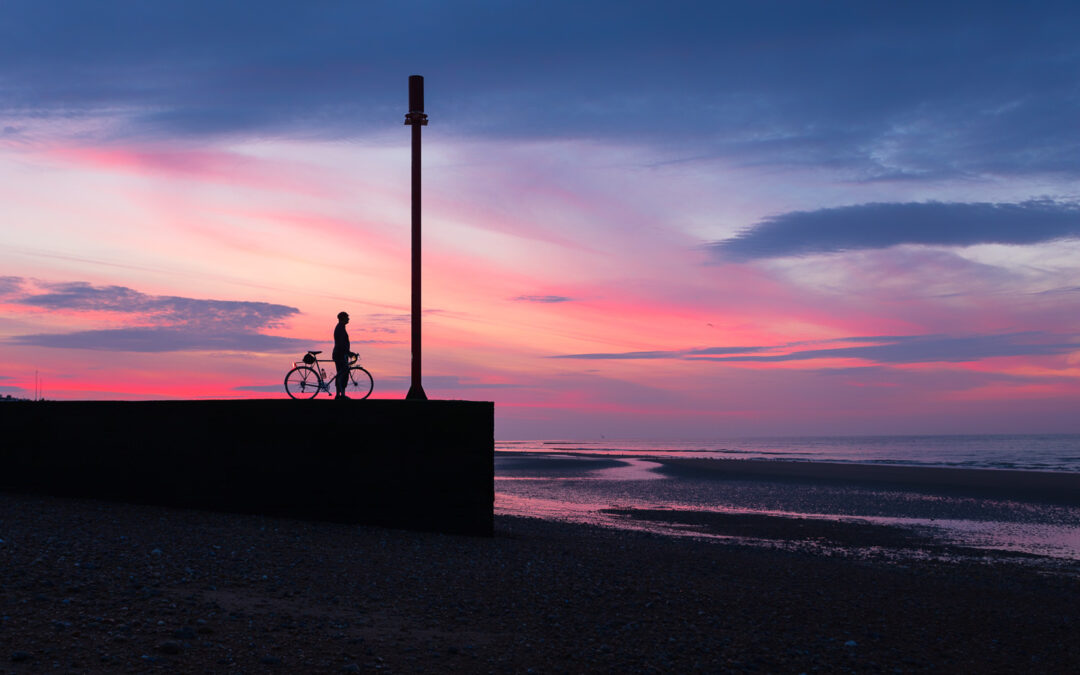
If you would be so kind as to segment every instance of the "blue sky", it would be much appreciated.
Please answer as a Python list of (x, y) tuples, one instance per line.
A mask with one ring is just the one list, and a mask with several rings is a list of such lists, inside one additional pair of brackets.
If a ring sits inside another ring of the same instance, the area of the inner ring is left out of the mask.
[(397, 3), (272, 2), (7, 2), (0, 34), (6, 110), (50, 118), (99, 120), (101, 138), (207, 137), (221, 134), (347, 136), (371, 129), (379, 111), (401, 109), (401, 73), (424, 72), (431, 97), (440, 102), (439, 123), (458, 134), (520, 138), (608, 138), (645, 142), (671, 154), (666, 161), (699, 161), (732, 156), (744, 162), (799, 166), (810, 163), (851, 170), (853, 179), (927, 178), (983, 172), (1077, 174), (1077, 13), (1073, 3), (811, 2), (700, 3), (610, 2), (414, 2), (403, 12)]

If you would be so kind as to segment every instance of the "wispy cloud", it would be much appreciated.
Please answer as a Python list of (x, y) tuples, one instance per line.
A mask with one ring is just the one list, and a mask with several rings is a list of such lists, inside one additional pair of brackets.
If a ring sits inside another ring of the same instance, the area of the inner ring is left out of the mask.
[(572, 298), (558, 295), (521, 295), (511, 299), (514, 301), (520, 302), (541, 303), (559, 303), (572, 301)]
[(52, 310), (113, 312), (138, 316), (143, 322), (157, 326), (185, 326), (207, 329), (246, 331), (281, 327), (287, 319), (299, 313), (297, 308), (265, 302), (233, 301), (150, 295), (122, 286), (94, 286), (85, 282), (39, 283), (44, 292), (29, 292), (8, 301), (17, 304)]
[(0, 276), (0, 300), (16, 294), (22, 289), (23, 284), (23, 280), (21, 277), (13, 276)]
[[(993, 335), (961, 336), (922, 335), (908, 336), (865, 336), (825, 341), (823, 342), (875, 342), (879, 344), (790, 351), (790, 347), (807, 344), (802, 342), (774, 346), (734, 347), (613, 353), (596, 353), (557, 355), (549, 358), (594, 360), (651, 359), (675, 359), (716, 362), (782, 362), (827, 359), (860, 359), (885, 364), (900, 364), (934, 362), (969, 362), (995, 357), (1060, 355), (1080, 350), (1080, 339), (1048, 334), (1043, 332), (1027, 332)], [(763, 354), (759, 352), (782, 352)]]
[(234, 392), (235, 391), (266, 392), (273, 393), (281, 393), (283, 390), (283, 386), (280, 382), (276, 384), (252, 385), (241, 385), (233, 387)]
[(685, 353), (681, 351), (639, 351), (635, 352), (601, 353), (587, 353), (556, 355), (549, 356), (548, 358), (565, 359), (600, 360), (636, 360), (681, 358)]
[(731, 354), (742, 354), (758, 352), (770, 349), (766, 347), (708, 347), (710, 348), (677, 350), (644, 351), (613, 353), (590, 353), (559, 355), (548, 357), (563, 359), (605, 360), (637, 360), (682, 358), (698, 356), (711, 356)]
[(886, 344), (797, 351), (786, 354), (719, 357), (710, 360), (720, 361), (769, 362), (810, 360), (832, 358), (856, 358), (881, 363), (895, 364), (933, 362), (970, 362), (994, 357), (1058, 355), (1080, 350), (1080, 341), (1070, 342), (1064, 341), (1059, 337), (1036, 332), (962, 337), (938, 336), (920, 336)]
[(310, 347), (311, 341), (284, 337), (266, 335), (254, 332), (218, 332), (164, 327), (160, 328), (128, 328), (78, 331), (65, 333), (21, 335), (10, 338), (7, 342), (18, 345), (72, 349), (139, 352), (205, 351), (274, 352), (302, 352)]
[[(520, 388), (524, 385), (509, 383), (491, 383), (479, 382), (457, 376), (437, 375), (428, 375), (423, 377), (423, 383), (426, 388), (433, 391), (442, 390), (479, 390), (512, 389)], [(408, 389), (411, 383), (410, 378), (406, 376), (380, 376), (376, 384), (377, 390), (401, 390)], [(261, 384), (243, 385), (232, 387), (236, 391), (264, 392), (277, 393), (282, 392), (282, 384)]]
[[(523, 385), (512, 383), (500, 383), (478, 382), (469, 378), (447, 375), (425, 375), (422, 380), (425, 387), (437, 389), (503, 389), (518, 388)], [(379, 387), (404, 389), (409, 387), (411, 382), (409, 377), (401, 376), (380, 377)]]
[(14, 398), (25, 398), (30, 396), (30, 392), (23, 388), (16, 386), (0, 385), (0, 396), (11, 396)]
[(124, 286), (95, 286), (86, 282), (31, 282), (15, 277), (6, 277), (3, 287), (9, 289), (5, 300), (9, 305), (88, 315), (103, 315), (135, 325), (114, 328), (19, 335), (7, 339), (10, 344), (60, 348), (144, 352), (215, 350), (263, 352), (293, 351), (306, 348), (307, 341), (263, 334), (264, 330), (279, 328), (300, 311), (296, 308), (267, 302), (220, 300), (150, 295)]
[(942, 246), (965, 246), (987, 243), (1010, 244), (1032, 244), (1064, 238), (1080, 238), (1080, 203), (1048, 200), (1031, 200), (1019, 203), (873, 203), (808, 211), (795, 211), (768, 218), (729, 239), (713, 243), (709, 247), (718, 259), (737, 261), (884, 248), (904, 244), (916, 244)]
[(1080, 293), (1080, 286), (1076, 286), (1074, 287), (1065, 287), (1055, 288), (1032, 292), (1033, 295), (1052, 295), (1076, 293)]

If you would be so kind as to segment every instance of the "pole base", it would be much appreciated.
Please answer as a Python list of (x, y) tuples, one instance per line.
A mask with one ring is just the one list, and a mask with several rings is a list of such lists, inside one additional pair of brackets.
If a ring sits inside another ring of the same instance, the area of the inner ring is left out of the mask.
[(406, 400), (429, 400), (421, 385), (412, 385), (410, 388), (406, 396)]

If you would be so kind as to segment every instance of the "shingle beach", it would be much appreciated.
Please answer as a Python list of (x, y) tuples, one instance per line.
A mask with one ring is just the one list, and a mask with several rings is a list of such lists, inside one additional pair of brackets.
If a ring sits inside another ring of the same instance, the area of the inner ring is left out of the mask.
[(497, 517), (494, 538), (476, 538), (254, 516), (15, 494), (0, 494), (0, 671), (21, 672), (923, 672), (1076, 672), (1080, 659), (1080, 579), (1068, 572), (1047, 573), (1005, 558), (963, 562), (830, 554), (818, 550), (774, 549), (503, 516)]

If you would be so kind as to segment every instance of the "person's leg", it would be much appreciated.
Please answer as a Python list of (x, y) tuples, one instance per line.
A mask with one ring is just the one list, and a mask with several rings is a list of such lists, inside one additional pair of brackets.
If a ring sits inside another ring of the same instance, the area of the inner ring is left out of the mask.
[(345, 394), (348, 377), (348, 373), (349, 365), (347, 359), (343, 359), (339, 360), (335, 360), (335, 365), (337, 370), (336, 379), (336, 393), (339, 397)]

